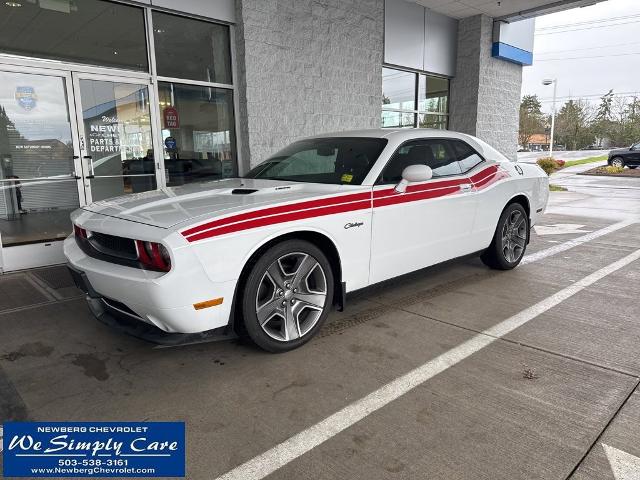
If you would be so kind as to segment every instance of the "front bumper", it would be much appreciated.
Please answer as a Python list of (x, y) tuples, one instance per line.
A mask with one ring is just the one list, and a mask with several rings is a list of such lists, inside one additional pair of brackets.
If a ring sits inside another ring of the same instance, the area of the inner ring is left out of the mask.
[(229, 325), (195, 333), (172, 333), (166, 332), (151, 324), (121, 303), (101, 296), (92, 286), (85, 273), (71, 266), (67, 265), (76, 286), (86, 294), (86, 299), (90, 310), (99, 321), (110, 327), (140, 339), (164, 346), (171, 346), (225, 340), (236, 338), (235, 332)]
[[(78, 245), (73, 236), (64, 241), (64, 252), (69, 266), (81, 275), (74, 275), (87, 291), (91, 288), (90, 298), (102, 298), (138, 321), (152, 325), (165, 332), (172, 333), (199, 333), (227, 326), (230, 320), (232, 303), (236, 282), (212, 282), (203, 269), (199, 261), (186, 249), (174, 253), (177, 259), (171, 272), (164, 274), (111, 263), (88, 256)], [(194, 308), (194, 304), (219, 297), (224, 299), (222, 304), (214, 307), (198, 310)]]

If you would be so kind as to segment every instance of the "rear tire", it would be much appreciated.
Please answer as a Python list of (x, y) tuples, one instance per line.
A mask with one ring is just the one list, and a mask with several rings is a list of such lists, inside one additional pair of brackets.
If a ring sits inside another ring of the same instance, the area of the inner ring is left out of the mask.
[(623, 168), (625, 167), (625, 162), (623, 158), (621, 157), (613, 157), (611, 160), (611, 166)]
[(636, 165), (634, 166), (630, 166), (627, 168), (634, 169), (638, 168), (638, 166)]
[(490, 246), (482, 253), (481, 258), (484, 264), (493, 269), (504, 270), (509, 270), (515, 268), (520, 262), (524, 256), (529, 239), (529, 219), (523, 206), (519, 203), (512, 203), (505, 208), (500, 217)]
[(332, 304), (334, 290), (334, 281), (331, 266), (326, 256), (320, 249), (310, 242), (293, 239), (277, 244), (267, 250), (254, 264), (246, 280), (242, 300), (242, 315), (247, 334), (255, 344), (267, 351), (276, 353), (288, 351), (300, 347), (316, 334), (326, 319)]

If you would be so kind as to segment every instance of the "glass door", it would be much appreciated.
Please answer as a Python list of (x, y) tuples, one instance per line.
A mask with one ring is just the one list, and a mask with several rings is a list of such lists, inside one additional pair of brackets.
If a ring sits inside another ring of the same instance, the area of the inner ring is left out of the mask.
[(75, 117), (69, 113), (74, 110), (70, 74), (58, 71), (18, 68), (0, 64), (0, 269), (4, 271), (62, 262), (61, 242), (71, 231), (69, 214), (85, 201), (81, 183), (79, 153), (76, 144)]
[(82, 165), (82, 173), (86, 202), (89, 203), (126, 194), (146, 191), (155, 189), (157, 184), (153, 145), (152, 124), (150, 110), (150, 85), (138, 79), (134, 80), (125, 78), (74, 73), (73, 77)]

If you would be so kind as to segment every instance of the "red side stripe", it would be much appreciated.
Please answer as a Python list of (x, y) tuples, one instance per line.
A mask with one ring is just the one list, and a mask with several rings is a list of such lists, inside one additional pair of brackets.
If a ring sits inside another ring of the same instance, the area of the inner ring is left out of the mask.
[(460, 192), (460, 187), (458, 185), (441, 188), (419, 191), (419, 192), (400, 194), (395, 194), (395, 196), (390, 196), (374, 200), (374, 207), (379, 207), (422, 200), (436, 198)]
[(195, 234), (187, 238), (188, 242), (193, 242), (207, 238), (254, 228), (315, 217), (366, 209), (371, 207), (371, 201), (367, 200), (352, 203), (333, 205), (312, 210), (300, 210), (267, 217), (251, 219), (243, 222), (226, 225), (210, 230)]
[(338, 196), (327, 198), (302, 202), (298, 203), (281, 205), (264, 209), (241, 213), (193, 227), (182, 232), (185, 237), (202, 231), (237, 222), (240, 222), (265, 216), (276, 215), (294, 210), (302, 210), (327, 206), (341, 203), (368, 200), (370, 199), (370, 192), (363, 192), (361, 193)]
[[(182, 234), (188, 241), (192, 242), (225, 234), (287, 222), (371, 208), (372, 204), (371, 192), (363, 192), (355, 194), (344, 195), (283, 205), (242, 213), (213, 221), (185, 230)], [(373, 191), (373, 207), (379, 207), (441, 197), (458, 193), (460, 185), (472, 182), (477, 190), (485, 188), (501, 179), (509, 177), (507, 173), (499, 170), (498, 165), (492, 165), (468, 178), (445, 180), (409, 186), (405, 194), (397, 194), (393, 188), (382, 189)]]
[(476, 183), (480, 182), (483, 179), (492, 175), (499, 170), (497, 165), (493, 165), (489, 167), (484, 169), (470, 177), (471, 182)]

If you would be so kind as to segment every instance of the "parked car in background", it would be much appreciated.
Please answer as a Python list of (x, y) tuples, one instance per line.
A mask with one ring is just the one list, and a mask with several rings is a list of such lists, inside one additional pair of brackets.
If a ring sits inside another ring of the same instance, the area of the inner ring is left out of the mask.
[[(258, 346), (276, 353), (301, 346), (317, 333), (333, 304), (344, 308), (346, 293), (460, 256), (479, 252), (484, 263), (491, 268), (506, 270), (519, 265), (529, 242), (530, 229), (544, 210), (548, 197), (548, 177), (537, 165), (513, 163), (482, 140), (463, 134), (438, 130), (414, 129), (406, 130), (369, 130), (334, 134), (299, 140), (253, 168), (245, 177), (175, 187), (96, 202), (72, 213), (75, 234), (66, 239), (63, 247), (76, 283), (86, 292), (90, 308), (99, 319), (114, 326), (130, 324), (151, 326), (154, 340), (160, 333), (197, 335), (221, 329), (233, 329), (247, 334)], [(128, 331), (142, 337), (140, 327)]]
[(612, 166), (621, 167), (627, 167), (634, 169), (640, 166), (640, 141), (627, 148), (617, 149), (611, 150), (608, 155), (608, 164)]

